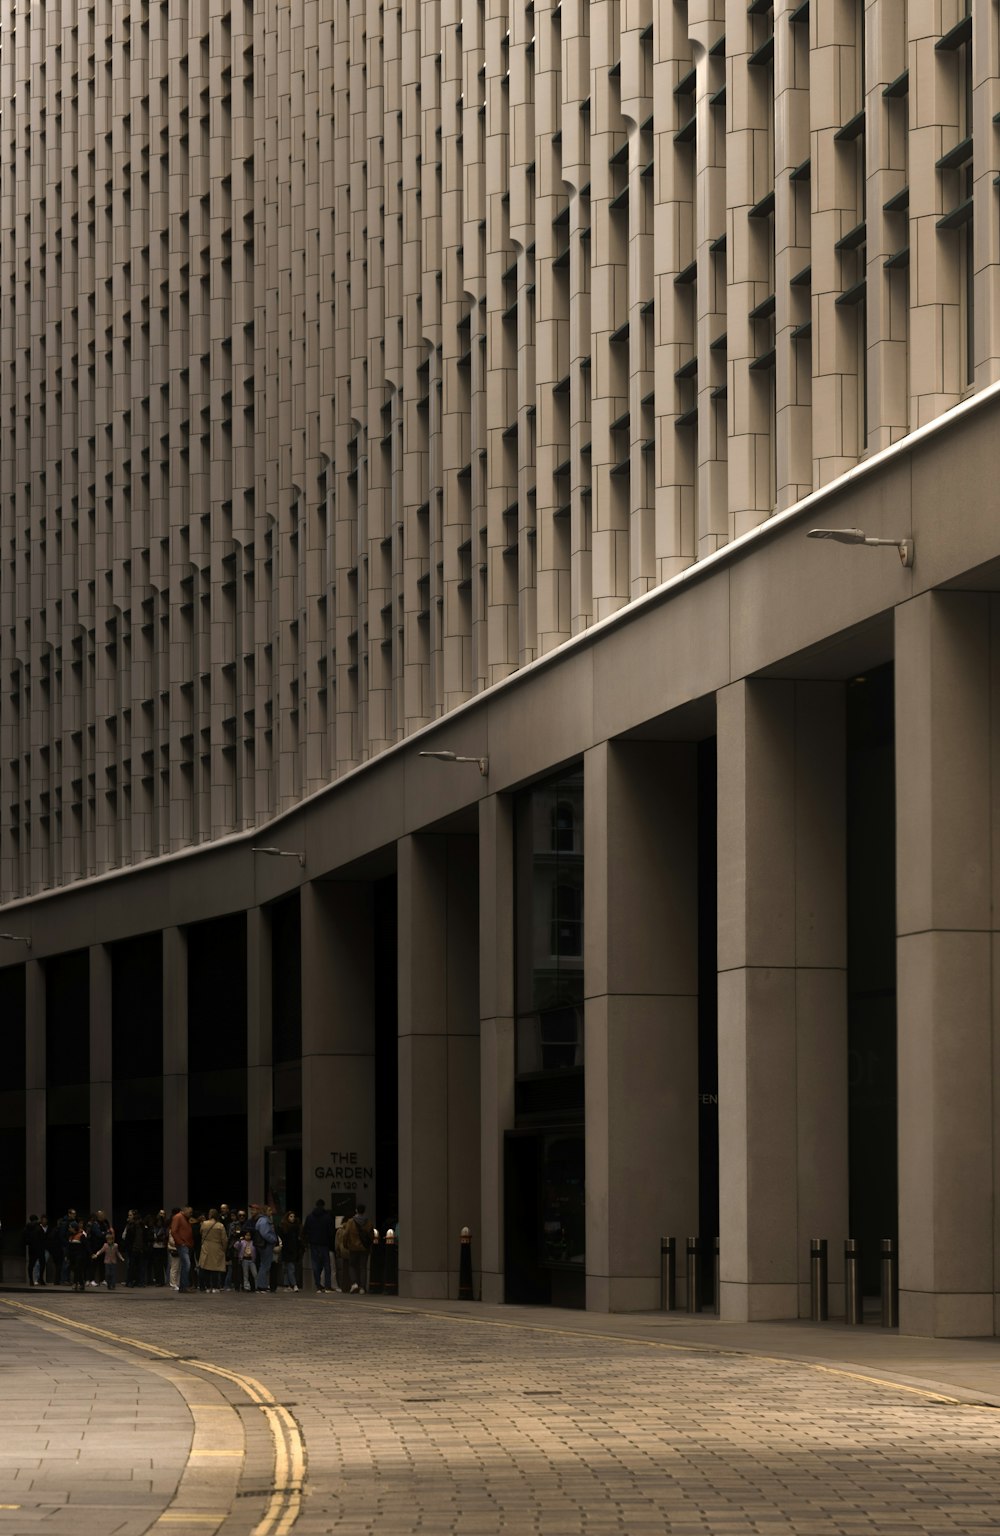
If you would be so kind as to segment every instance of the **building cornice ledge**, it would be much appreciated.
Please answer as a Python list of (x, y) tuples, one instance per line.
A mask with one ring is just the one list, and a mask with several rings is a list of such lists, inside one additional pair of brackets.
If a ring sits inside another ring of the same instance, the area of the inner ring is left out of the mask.
[(359, 776), (383, 769), (399, 754), (418, 750), (439, 731), (484, 708), (504, 691), (525, 685), (534, 675), (595, 643), (602, 635), (629, 624), (647, 610), (670, 600), (673, 595), (736, 561), (859, 482), (863, 482), (964, 417), (987, 407), (1000, 397), (1000, 379), (862, 461), (833, 480), (667, 579), (662, 583), (477, 694), (308, 795), (269, 820), (237, 832), (1, 903), (0, 912), (17, 912), (158, 869), (176, 867), (184, 861), (230, 849), (248, 847)]

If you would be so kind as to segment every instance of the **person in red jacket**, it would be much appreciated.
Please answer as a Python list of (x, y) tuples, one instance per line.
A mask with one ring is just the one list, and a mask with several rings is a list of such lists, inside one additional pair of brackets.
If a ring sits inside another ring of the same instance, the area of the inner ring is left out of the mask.
[(192, 1207), (188, 1205), (177, 1212), (173, 1217), (170, 1224), (170, 1232), (180, 1261), (179, 1278), (179, 1293), (191, 1292), (190, 1280), (194, 1239), (191, 1224)]

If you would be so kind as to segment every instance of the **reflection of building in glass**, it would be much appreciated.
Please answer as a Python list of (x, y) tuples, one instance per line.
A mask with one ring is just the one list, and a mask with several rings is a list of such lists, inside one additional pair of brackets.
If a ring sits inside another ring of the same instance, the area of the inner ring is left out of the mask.
[(585, 1262), (584, 1144), (582, 1134), (545, 1136), (542, 1153), (542, 1262), (548, 1266), (581, 1265)]
[(583, 775), (578, 772), (536, 786), (520, 795), (517, 806), (517, 886), (518, 898), (517, 951), (518, 1075), (566, 1070), (583, 1066)]

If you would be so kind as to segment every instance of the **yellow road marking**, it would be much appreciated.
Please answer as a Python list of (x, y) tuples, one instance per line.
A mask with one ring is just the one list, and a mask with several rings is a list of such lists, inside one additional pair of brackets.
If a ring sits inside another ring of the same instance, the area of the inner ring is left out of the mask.
[(176, 1523), (174, 1522), (192, 1523), (196, 1522), (215, 1523), (228, 1518), (228, 1511), (210, 1513), (194, 1512), (187, 1512), (179, 1510), (163, 1512), (154, 1523), (167, 1522)]
[[(45, 1317), (57, 1326), (70, 1327), (120, 1345), (126, 1345), (175, 1363), (180, 1369), (205, 1371), (224, 1378), (240, 1388), (263, 1411), (273, 1438), (275, 1454), (274, 1486), (265, 1514), (253, 1529), (252, 1536), (287, 1536), (300, 1511), (305, 1467), (304, 1442), (294, 1418), (258, 1380), (212, 1363), (191, 1358), (179, 1362), (175, 1352), (163, 1349), (146, 1341), (119, 1334), (91, 1323), (83, 1323), (33, 1305), (0, 1298), (4, 1305), (37, 1316)], [(187, 1518), (180, 1512), (167, 1512), (159, 1517), (161, 1522), (169, 1516), (177, 1521)], [(226, 1454), (230, 1453), (193, 1452), (191, 1454)]]

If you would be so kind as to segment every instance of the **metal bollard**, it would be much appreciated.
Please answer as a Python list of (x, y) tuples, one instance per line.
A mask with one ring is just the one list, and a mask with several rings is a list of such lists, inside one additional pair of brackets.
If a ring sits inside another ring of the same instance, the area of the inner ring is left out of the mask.
[(898, 1324), (897, 1285), (897, 1266), (894, 1239), (884, 1237), (881, 1241), (881, 1325), (886, 1328), (895, 1328)]
[(713, 1287), (715, 1316), (721, 1316), (721, 1279), (720, 1256), (720, 1238), (716, 1236), (713, 1242), (714, 1282)]
[(676, 1310), (676, 1241), (674, 1237), (661, 1236), (660, 1247), (660, 1310), (671, 1311)]
[(844, 1246), (845, 1303), (845, 1322), (850, 1325), (863, 1324), (863, 1301), (861, 1293), (859, 1242), (852, 1238), (846, 1238)]
[(688, 1236), (687, 1241), (687, 1309), (689, 1313), (699, 1312), (701, 1308), (700, 1284), (701, 1280), (700, 1265), (700, 1243), (698, 1237)]
[(370, 1259), (368, 1286), (369, 1294), (380, 1294), (383, 1288), (384, 1270), (384, 1249), (380, 1242), (380, 1235), (378, 1229), (374, 1229)]
[(461, 1230), (460, 1243), (460, 1261), (458, 1299), (474, 1300), (472, 1268), (471, 1233), (468, 1226), (464, 1226)]
[(385, 1266), (383, 1284), (383, 1293), (387, 1295), (396, 1295), (398, 1291), (398, 1251), (396, 1246), (394, 1229), (390, 1228), (386, 1234)]
[(826, 1321), (828, 1317), (828, 1276), (827, 1239), (813, 1238), (810, 1243), (810, 1268), (811, 1320), (819, 1322)]

